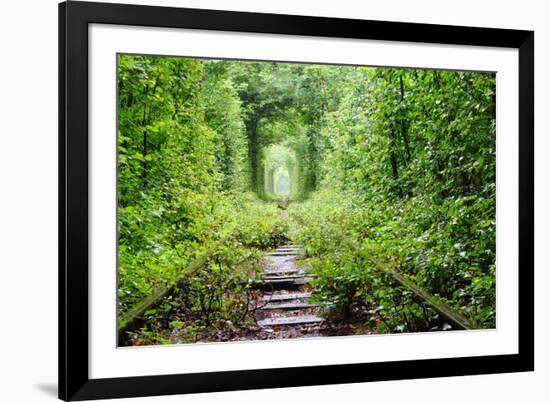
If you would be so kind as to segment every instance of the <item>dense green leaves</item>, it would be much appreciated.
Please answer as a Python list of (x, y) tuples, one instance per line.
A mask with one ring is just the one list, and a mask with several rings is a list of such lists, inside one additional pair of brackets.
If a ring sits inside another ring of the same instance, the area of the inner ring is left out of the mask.
[(190, 272), (187, 283), (175, 301), (170, 299), (147, 315), (153, 322), (161, 317), (174, 315), (181, 304), (187, 305), (186, 318), (195, 317), (189, 325), (178, 326), (180, 340), (200, 336), (212, 322), (230, 320), (234, 323), (247, 318), (247, 310), (241, 299), (248, 297), (242, 289), (259, 265), (260, 253), (256, 250), (272, 247), (284, 239), (286, 228), (275, 205), (266, 204), (247, 192), (250, 186), (248, 150), (243, 108), (235, 87), (222, 64), (181, 58), (119, 56), (118, 215), (119, 240), (118, 244), (119, 316), (159, 287), (167, 285), (183, 274), (195, 259), (215, 245), (215, 254), (199, 272)]
[(447, 301), (466, 314), (480, 327), (495, 327), (495, 160), (494, 75), (478, 73), (359, 68), (354, 71), (354, 79), (346, 86), (339, 109), (324, 115), (321, 135), (324, 142), (322, 187), (327, 189), (303, 205), (295, 205), (291, 210), (303, 224), (298, 236), (304, 245), (318, 274), (319, 295), (331, 309), (337, 304), (346, 309), (364, 304), (384, 317), (384, 330), (447, 328), (431, 311), (416, 307), (410, 295), (379, 273), (381, 265), (397, 268), (425, 289)]
[[(200, 340), (218, 330), (230, 330), (251, 320), (248, 309), (253, 293), (248, 283), (261, 262), (262, 252), (289, 239), (302, 245), (316, 275), (315, 296), (323, 305), (328, 318), (353, 317), (382, 332), (413, 331), (451, 328), (441, 317), (383, 272), (385, 268), (395, 269), (419, 286), (464, 313), (479, 327), (495, 327), (495, 75), (485, 73), (206, 60), (183, 58), (121, 55), (118, 59), (118, 142), (119, 316), (161, 285), (171, 284), (179, 275), (189, 275), (184, 286), (160, 305), (147, 311), (148, 325), (132, 339), (138, 343)], [(186, 271), (193, 261), (208, 250), (214, 252), (200, 272)], [(291, 200), (287, 219), (274, 202), (283, 197)]]

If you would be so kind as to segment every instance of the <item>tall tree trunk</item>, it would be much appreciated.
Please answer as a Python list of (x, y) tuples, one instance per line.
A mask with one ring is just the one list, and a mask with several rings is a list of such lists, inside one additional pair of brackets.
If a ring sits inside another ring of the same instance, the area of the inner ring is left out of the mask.
[[(397, 136), (396, 119), (390, 114), (387, 118), (389, 119), (390, 125), (389, 135), (390, 139), (389, 146), (389, 151), (390, 159), (392, 174), (397, 190), (398, 195), (401, 197), (402, 193), (401, 187), (398, 181), (399, 179), (399, 175), (398, 160), (396, 151), (397, 143)], [(388, 87), (392, 87), (392, 80), (393, 74), (391, 70), (388, 72), (387, 81)], [(387, 96), (392, 96), (391, 94)]]
[(144, 187), (146, 186), (147, 170), (147, 163), (145, 159), (147, 155), (147, 145), (148, 141), (147, 134), (148, 136), (147, 129), (147, 118), (146, 120), (147, 112), (147, 104), (145, 104), (143, 110), (142, 124), (143, 130), (142, 154), (143, 155), (142, 170), (142, 186)]
[(390, 156), (392, 172), (393, 179), (397, 181), (399, 178), (398, 170), (397, 159), (395, 152), (392, 145), (390, 145)]
[(259, 178), (258, 165), (258, 156), (257, 131), (259, 120), (257, 116), (253, 116), (247, 124), (249, 151), (249, 157), (251, 172), (250, 178), (251, 182), (251, 188), (254, 190), (261, 190), (258, 186), (260, 182)]
[[(411, 157), (410, 144), (408, 133), (408, 125), (405, 117), (401, 116), (400, 118), (401, 134), (404, 142), (407, 159), (407, 163), (410, 162)], [(398, 77), (400, 78), (400, 86), (401, 96), (400, 103), (404, 105), (404, 86), (402, 74)]]
[(402, 198), (402, 190), (399, 181), (399, 172), (397, 155), (395, 150), (396, 146), (396, 135), (394, 131), (394, 127), (391, 128), (390, 135), (389, 152), (392, 172), (392, 176), (394, 180), (397, 190), (398, 195)]
[[(148, 166), (146, 158), (148, 154), (148, 135), (147, 126), (149, 125), (151, 113), (151, 107), (150, 102), (147, 101), (147, 95), (149, 91), (149, 86), (147, 85), (144, 92), (145, 102), (143, 111), (142, 126), (144, 131), (143, 134), (143, 140), (142, 151), (143, 159), (142, 182), (144, 189), (147, 183), (147, 174)], [(151, 92), (153, 96), (154, 95), (158, 86), (159, 82), (158, 76), (157, 78), (156, 77), (154, 85)]]

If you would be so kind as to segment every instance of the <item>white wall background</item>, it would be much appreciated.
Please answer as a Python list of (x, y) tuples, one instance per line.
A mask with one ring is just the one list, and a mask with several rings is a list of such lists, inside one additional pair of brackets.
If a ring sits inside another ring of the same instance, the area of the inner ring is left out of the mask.
[[(0, 26), (0, 179), (1, 189), (0, 202), (0, 401), (46, 401), (56, 399), (57, 350), (57, 0), (26, 0), (2, 3)], [(550, 89), (550, 27), (544, 1), (466, 0), (451, 2), (436, 0), (388, 0), (384, 1), (322, 0), (280, 0), (274, 1), (228, 0), (135, 0), (133, 3), (309, 15), (525, 29), (535, 29), (536, 57), (536, 315), (537, 354), (535, 373), (512, 374), (309, 387), (134, 399), (132, 401), (263, 401), (295, 400), (328, 401), (335, 400), (420, 401), (513, 400), (546, 401), (550, 398), (550, 348), (546, 340), (550, 333), (550, 320), (546, 317), (550, 304), (547, 297), (550, 275), (547, 265), (549, 210), (546, 205), (550, 197), (546, 177), (550, 172), (550, 159), (546, 154), (550, 148), (550, 125), (546, 117), (550, 104), (545, 89)]]

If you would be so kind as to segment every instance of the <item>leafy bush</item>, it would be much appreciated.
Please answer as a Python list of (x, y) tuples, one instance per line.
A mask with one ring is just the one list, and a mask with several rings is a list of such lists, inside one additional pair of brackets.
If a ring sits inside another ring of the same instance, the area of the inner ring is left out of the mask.
[[(383, 205), (379, 203), (361, 204), (349, 194), (341, 195), (326, 191), (301, 205), (293, 204), (290, 209), (291, 217), (301, 223), (296, 239), (304, 246), (312, 272), (317, 276), (314, 282), (314, 296), (323, 306), (327, 315), (348, 315), (361, 307), (380, 332), (393, 331), (415, 331), (435, 329), (448, 329), (449, 325), (434, 311), (422, 303), (407, 289), (400, 286), (385, 272), (387, 268), (396, 269), (417, 284), (461, 311), (480, 327), (492, 328), (495, 324), (494, 310), (495, 300), (494, 237), (479, 230), (478, 225), (466, 222), (479, 222), (479, 216), (487, 213), (487, 206), (479, 203), (456, 202), (451, 208), (447, 203), (440, 206), (423, 204), (414, 199), (395, 205)], [(425, 215), (439, 215), (437, 223), (428, 224), (434, 219)], [(491, 222), (487, 227), (495, 227)]]

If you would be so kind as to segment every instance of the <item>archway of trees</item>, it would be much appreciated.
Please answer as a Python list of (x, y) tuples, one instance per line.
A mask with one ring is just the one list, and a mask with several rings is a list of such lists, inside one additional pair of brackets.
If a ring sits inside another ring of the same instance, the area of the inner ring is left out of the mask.
[[(460, 312), (478, 328), (492, 328), (495, 324), (495, 75), (486, 73), (297, 64), (287, 63), (207, 60), (169, 57), (120, 55), (118, 77), (118, 140), (119, 316), (121, 330), (137, 343), (196, 341), (213, 337), (217, 330), (235, 334), (253, 324), (250, 313), (255, 295), (251, 280), (262, 266), (265, 254), (279, 245), (292, 242), (303, 249), (303, 261), (315, 275), (313, 296), (320, 304), (326, 317), (340, 317), (376, 332), (409, 332), (453, 328), (432, 303), (441, 302)], [(407, 282), (431, 294), (433, 301), (421, 301)], [(141, 328), (129, 330), (126, 324), (132, 317), (140, 317)], [(284, 216), (275, 201), (291, 201)], [(158, 301), (154, 307), (142, 308), (148, 297)]]
[(302, 190), (300, 187), (300, 167), (294, 151), (286, 146), (275, 144), (263, 149), (263, 157), (261, 162), (264, 172), (264, 192), (260, 195), (267, 199), (274, 199), (283, 198), (291, 200), (299, 199), (302, 195)]

